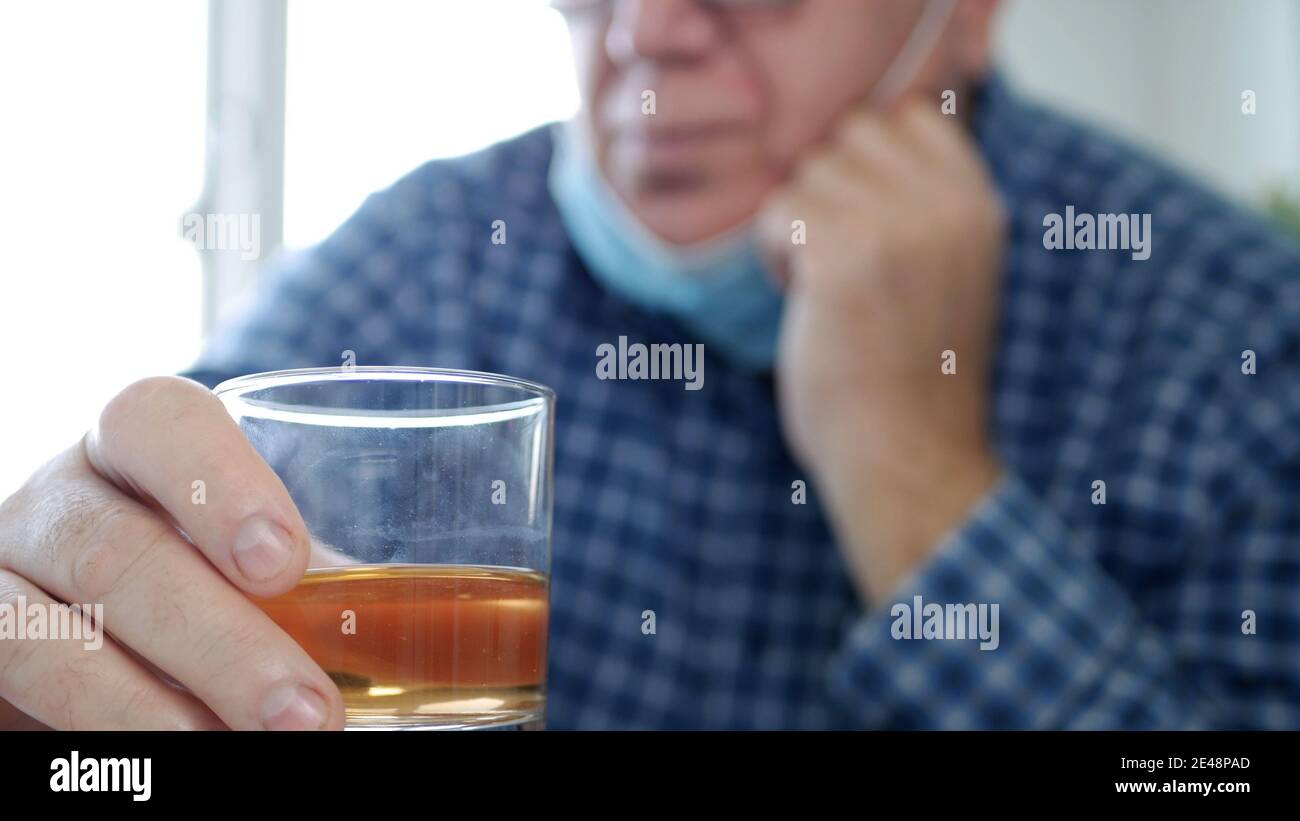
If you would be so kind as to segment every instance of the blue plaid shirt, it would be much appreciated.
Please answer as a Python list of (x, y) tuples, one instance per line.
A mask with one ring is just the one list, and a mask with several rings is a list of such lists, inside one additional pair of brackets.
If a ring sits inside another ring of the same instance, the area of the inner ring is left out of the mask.
[[(994, 439), (1007, 469), (1003, 480), (888, 599), (866, 608), (856, 597), (811, 483), (806, 504), (794, 504), (793, 482), (806, 478), (782, 443), (770, 377), (742, 372), (706, 351), (704, 389), (686, 392), (681, 382), (597, 379), (597, 348), (622, 336), (645, 343), (695, 341), (674, 322), (621, 301), (595, 285), (571, 248), (546, 188), (551, 134), (541, 129), (463, 159), (430, 162), (373, 197), (328, 240), (283, 265), (254, 309), (217, 338), (190, 375), (205, 382), (252, 371), (340, 364), (346, 348), (363, 364), (439, 366), (508, 373), (549, 384), (558, 394), (548, 727), (562, 728), (1298, 728), (1300, 720), (1300, 252), (1267, 223), (1232, 208), (1126, 146), (1017, 98), (995, 79), (983, 94), (973, 130), (1011, 215), (992, 402)], [(1050, 251), (1043, 247), (1045, 213), (1151, 213), (1151, 259), (1136, 262), (1127, 251)], [(977, 640), (894, 640), (892, 603), (999, 603), (999, 647), (981, 651)], [(507, 224), (507, 244), (490, 242), (496, 219)], [(1246, 350), (1254, 351), (1257, 373), (1242, 373)], [(646, 610), (654, 610), (656, 631), (642, 633)], [(1106, 482), (1105, 504), (1094, 504), (1096, 481)]]

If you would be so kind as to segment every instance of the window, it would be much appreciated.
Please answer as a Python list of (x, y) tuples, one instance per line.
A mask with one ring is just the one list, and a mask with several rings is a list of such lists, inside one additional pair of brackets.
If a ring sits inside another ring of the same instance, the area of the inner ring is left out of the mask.
[[(0, 461), (0, 499), (12, 493), (34, 469), (86, 431), (109, 398), (135, 378), (183, 370), (198, 354), (202, 336), (251, 283), (249, 275), (275, 248), (263, 246), (259, 261), (244, 266), (229, 253), (210, 268), (206, 292), (201, 258), (182, 236), (187, 215), (243, 211), (251, 202), (270, 219), (280, 198), (278, 167), (259, 149), (280, 139), (274, 88), (254, 100), (286, 59), (284, 244), (301, 248), (327, 236), (366, 196), (429, 159), (464, 153), (571, 113), (577, 104), (563, 22), (542, 0), (316, 0), (288, 3), (288, 35), (283, 34), (283, 8), (265, 0), (141, 0), (125, 5), (79, 0), (0, 4), (0, 101), (7, 126), (0, 133), (0, 223), (4, 238), (0, 347), (5, 353), (5, 458)], [(227, 137), (209, 147), (208, 161), (221, 177), (204, 185), (206, 117), (223, 116)], [(249, 105), (265, 117), (248, 132)], [(213, 88), (222, 97), (215, 109), (207, 106)], [(215, 57), (208, 61), (209, 25)]]
[(0, 349), (3, 353), (3, 456), (0, 460), (0, 499), (12, 493), (36, 467), (73, 442), (90, 426), (107, 400), (135, 377), (179, 371), (197, 354), (200, 338), (200, 264), (193, 248), (180, 238), (181, 215), (194, 203), (203, 181), (206, 5), (198, 0), (138, 0), (127, 5), (84, 0), (0, 3), (0, 235)]
[(541, 124), (570, 116), (578, 104), (563, 19), (540, 0), (312, 0), (288, 3), (286, 123), (285, 245), (298, 248), (324, 238), (358, 207), (366, 195), (385, 186), (429, 159), (466, 153)]

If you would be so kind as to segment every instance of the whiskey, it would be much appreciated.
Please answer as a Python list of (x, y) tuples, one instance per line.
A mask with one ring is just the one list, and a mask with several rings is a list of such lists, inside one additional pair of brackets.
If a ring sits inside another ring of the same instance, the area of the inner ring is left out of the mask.
[(257, 602), (333, 679), (343, 695), (349, 728), (458, 728), (540, 724), (543, 716), (549, 582), (544, 574), (517, 569), (456, 565), (353, 565), (310, 569), (298, 586), (282, 596)]
[(380, 564), (310, 568), (297, 587), (281, 596), (256, 603), (336, 681), (345, 702), (348, 728), (460, 728), (510, 726), (540, 727), (543, 717), (549, 582), (545, 574), (527, 570), (481, 566)]

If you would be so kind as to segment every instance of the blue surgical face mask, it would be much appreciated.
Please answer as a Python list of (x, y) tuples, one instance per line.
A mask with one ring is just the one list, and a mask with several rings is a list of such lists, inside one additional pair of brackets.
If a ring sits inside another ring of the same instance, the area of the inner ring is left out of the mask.
[[(706, 345), (741, 367), (753, 371), (770, 370), (775, 361), (783, 303), (759, 248), (754, 227), (747, 223), (717, 238), (689, 246), (674, 245), (659, 238), (638, 221), (604, 179), (590, 146), (579, 136), (575, 122), (556, 129), (556, 143), (549, 174), (549, 190), (576, 251), (591, 273), (607, 290), (639, 306), (671, 316)], [(874, 103), (900, 92), (914, 78), (945, 25), (955, 0), (929, 0), (914, 30), (868, 98)]]
[(757, 242), (749, 225), (698, 245), (677, 246), (664, 242), (643, 226), (609, 187), (595, 165), (590, 150), (573, 135), (569, 126), (557, 129), (556, 145), (549, 176), (549, 187), (573, 245), (594, 278), (609, 291), (641, 307), (668, 314), (700, 340), (740, 366), (756, 371), (770, 368), (774, 360), (783, 302), (760, 257)]

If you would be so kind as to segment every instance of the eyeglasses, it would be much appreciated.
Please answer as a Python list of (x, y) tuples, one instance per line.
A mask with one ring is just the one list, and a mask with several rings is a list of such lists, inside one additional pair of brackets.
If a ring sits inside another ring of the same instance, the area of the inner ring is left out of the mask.
[[(742, 12), (785, 9), (798, 5), (801, 0), (696, 0), (697, 4), (709, 10), (720, 12)], [(564, 15), (579, 15), (587, 13), (608, 11), (616, 0), (550, 0), (550, 5)]]

